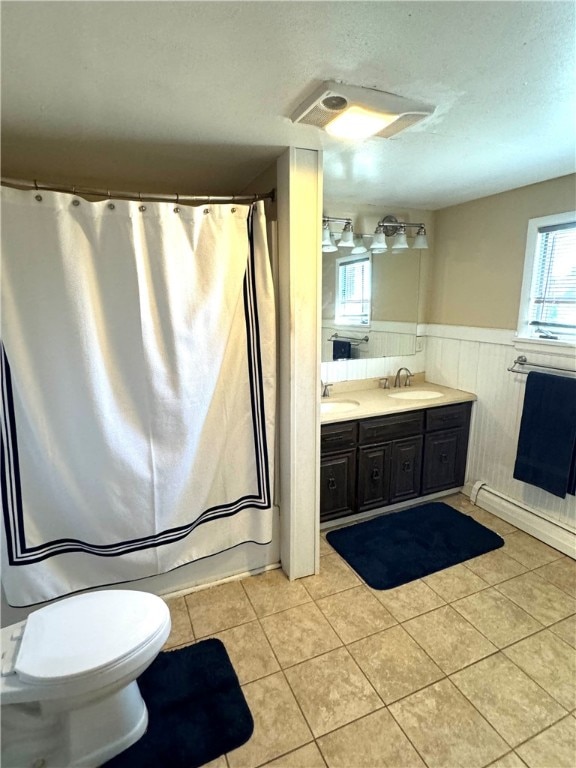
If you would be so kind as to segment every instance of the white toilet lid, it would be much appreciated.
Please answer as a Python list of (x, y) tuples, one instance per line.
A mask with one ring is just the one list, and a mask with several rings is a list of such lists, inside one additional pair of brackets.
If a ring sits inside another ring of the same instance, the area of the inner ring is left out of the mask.
[(88, 593), (68, 598), (40, 609), (28, 617), (15, 667), (18, 676), (25, 682), (58, 682), (88, 674), (109, 666), (136, 651), (150, 640), (164, 625), (169, 615), (168, 607), (161, 598), (149, 593), (127, 590), (112, 590)]

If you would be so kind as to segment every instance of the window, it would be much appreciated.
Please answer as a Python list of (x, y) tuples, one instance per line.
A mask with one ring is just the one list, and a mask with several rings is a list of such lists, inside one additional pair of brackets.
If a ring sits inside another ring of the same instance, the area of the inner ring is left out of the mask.
[(518, 332), (519, 338), (543, 341), (576, 343), (576, 211), (534, 219), (529, 220), (524, 276)]
[(349, 256), (336, 259), (336, 292), (335, 323), (343, 325), (360, 325), (367, 326), (370, 322), (371, 300), (371, 257), (369, 253), (360, 257)]

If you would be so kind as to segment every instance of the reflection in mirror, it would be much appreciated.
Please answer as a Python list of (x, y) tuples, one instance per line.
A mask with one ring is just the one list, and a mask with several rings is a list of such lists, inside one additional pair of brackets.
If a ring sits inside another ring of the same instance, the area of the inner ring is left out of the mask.
[(419, 250), (406, 249), (375, 252), (371, 258), (371, 284), (370, 307), (368, 311), (366, 297), (356, 289), (354, 295), (354, 306), (364, 308), (356, 317), (368, 317), (366, 322), (350, 322), (342, 311), (342, 297), (336, 286), (340, 285), (338, 274), (343, 259), (350, 260), (361, 257), (347, 256), (343, 248), (336, 251), (322, 254), (322, 362), (338, 359), (387, 357), (416, 354), (416, 342), (421, 255)]

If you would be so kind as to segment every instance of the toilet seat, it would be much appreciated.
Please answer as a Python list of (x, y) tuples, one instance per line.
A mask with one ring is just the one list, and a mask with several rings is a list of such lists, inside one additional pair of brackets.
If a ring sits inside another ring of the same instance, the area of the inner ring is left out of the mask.
[(132, 657), (136, 657), (161, 634), (165, 634), (166, 625), (169, 620), (169, 612), (165, 603), (156, 596), (148, 593), (128, 590), (112, 590), (88, 593), (71, 597), (38, 610), (28, 617), (15, 665), (15, 671), (20, 681), (37, 686), (48, 685), (60, 685), (110, 671), (122, 665)]

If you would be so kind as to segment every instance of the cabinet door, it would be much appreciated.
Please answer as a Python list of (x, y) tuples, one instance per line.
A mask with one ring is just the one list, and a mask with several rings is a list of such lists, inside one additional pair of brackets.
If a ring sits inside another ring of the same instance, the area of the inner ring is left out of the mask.
[(388, 504), (390, 484), (390, 461), (392, 447), (390, 443), (372, 448), (361, 448), (358, 453), (358, 474), (357, 495), (358, 511), (364, 510)]
[(355, 510), (355, 483), (356, 449), (345, 453), (323, 456), (321, 462), (320, 516), (321, 522), (353, 514)]
[(407, 439), (395, 441), (392, 444), (390, 503), (396, 502), (420, 496), (423, 437), (418, 435)]
[(463, 429), (454, 429), (433, 433), (426, 435), (424, 447), (423, 492), (425, 494), (445, 489), (462, 486), (464, 482), (466, 455), (466, 444), (467, 432)]

